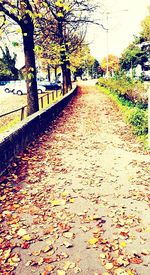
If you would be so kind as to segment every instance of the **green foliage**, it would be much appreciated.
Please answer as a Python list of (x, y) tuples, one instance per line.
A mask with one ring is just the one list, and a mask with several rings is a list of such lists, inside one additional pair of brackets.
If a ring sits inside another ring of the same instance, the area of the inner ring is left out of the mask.
[(130, 101), (136, 105), (141, 106), (146, 108), (148, 104), (148, 95), (143, 83), (137, 80), (132, 79), (124, 75), (118, 78), (110, 78), (106, 79), (102, 78), (99, 79), (98, 84), (102, 86), (103, 87), (109, 88), (110, 90), (115, 92), (120, 96), (129, 101)]
[(127, 118), (128, 122), (132, 125), (133, 129), (133, 131), (136, 135), (140, 136), (141, 135), (147, 134), (148, 132), (148, 113), (146, 111), (136, 108), (135, 108), (128, 111)]
[(2, 53), (2, 58), (0, 60), (0, 79), (3, 80), (13, 80), (18, 79), (18, 71), (15, 67), (16, 60), (16, 56), (14, 53), (13, 58), (11, 55), (8, 47), (6, 45), (4, 50), (1, 46), (0, 48)]
[(147, 61), (147, 54), (144, 50), (143, 52), (140, 47), (136, 44), (136, 40), (134, 40), (124, 51), (119, 61), (120, 62), (121, 70), (125, 70), (127, 71), (132, 68), (135, 68), (139, 63), (141, 66), (143, 61)]
[[(131, 125), (134, 134), (137, 135), (141, 142), (143, 142), (146, 147), (147, 147), (148, 143), (148, 111), (145, 107), (147, 106), (143, 104), (136, 102), (132, 98), (131, 102), (130, 100), (125, 98), (123, 92), (124, 87), (125, 87), (126, 92), (129, 87), (129, 86), (133, 88), (134, 86), (131, 80), (126, 80), (125, 84), (123, 79), (118, 80), (110, 79), (107, 80), (103, 78), (100, 78), (97, 84), (99, 85), (101, 91), (105, 93), (116, 103), (119, 108), (123, 112), (125, 121)], [(140, 92), (141, 83), (136, 83), (139, 84), (139, 90)], [(140, 101), (141, 103), (141, 95), (140, 97)], [(124, 86), (118, 86), (123, 85), (124, 82)], [(137, 94), (135, 98), (137, 99)]]

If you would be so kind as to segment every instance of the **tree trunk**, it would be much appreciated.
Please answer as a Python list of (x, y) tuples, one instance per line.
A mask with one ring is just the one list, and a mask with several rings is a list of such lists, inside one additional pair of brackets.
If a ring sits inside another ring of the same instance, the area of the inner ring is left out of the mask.
[(49, 65), (47, 67), (48, 79), (48, 81), (51, 82), (51, 69)]
[(58, 24), (58, 28), (60, 40), (60, 44), (61, 48), (60, 52), (61, 66), (62, 70), (63, 86), (63, 94), (67, 93), (69, 89), (71, 89), (72, 84), (71, 83), (71, 76), (70, 67), (70, 63), (67, 59), (67, 45), (66, 45), (63, 33), (63, 28), (61, 20)]
[(27, 114), (28, 116), (38, 111), (39, 110), (38, 97), (37, 89), (36, 72), (35, 58), (34, 45), (34, 28), (33, 24), (31, 20), (26, 20), (24, 24), (21, 26), (23, 35), (24, 52), (25, 58), (25, 67), (26, 73), (25, 77), (27, 86)]
[(54, 68), (55, 80), (57, 80), (57, 64)]
[(66, 71), (66, 67), (64, 63), (62, 65), (61, 63), (62, 74), (63, 86), (62, 84), (63, 92), (63, 96), (66, 92), (67, 94), (67, 84)]
[(66, 71), (67, 85), (67, 89), (70, 90), (72, 89), (72, 85), (71, 76), (70, 66), (70, 62), (68, 60), (67, 62), (67, 67), (66, 65), (67, 70)]

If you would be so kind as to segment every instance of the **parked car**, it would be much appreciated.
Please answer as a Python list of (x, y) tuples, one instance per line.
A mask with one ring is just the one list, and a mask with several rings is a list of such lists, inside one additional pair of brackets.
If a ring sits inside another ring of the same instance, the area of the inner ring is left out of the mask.
[(6, 85), (6, 84), (10, 82), (11, 81), (0, 80), (0, 86)]
[[(16, 85), (14, 91), (13, 89), (13, 94), (15, 94), (22, 95), (27, 94), (27, 90), (26, 83), (24, 82), (20, 84), (18, 84)], [(39, 94), (44, 93), (46, 90), (47, 89), (43, 86), (38, 84), (37, 90)]]
[(45, 90), (57, 90), (61, 89), (61, 85), (55, 82), (43, 81), (39, 82), (38, 81), (38, 85), (41, 85), (47, 89)]
[(143, 78), (144, 81), (150, 81), (150, 75), (144, 75)]
[[(21, 81), (12, 81), (6, 85), (5, 84), (4, 91), (8, 93), (8, 92), (12, 92), (14, 94), (22, 95), (27, 94), (27, 90), (25, 81), (23, 80)], [(38, 93), (40, 94), (45, 92), (46, 90), (46, 88), (44, 86), (40, 85), (38, 85)]]
[(14, 91), (16, 83), (16, 81), (10, 81), (12, 82), (8, 82), (6, 85), (5, 84), (3, 88), (6, 93), (9, 93)]

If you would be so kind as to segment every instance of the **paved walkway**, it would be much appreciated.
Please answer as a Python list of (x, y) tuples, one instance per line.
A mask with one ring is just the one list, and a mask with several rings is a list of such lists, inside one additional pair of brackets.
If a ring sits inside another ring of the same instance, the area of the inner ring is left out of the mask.
[(150, 202), (150, 192), (149, 188), (150, 182), (150, 157), (138, 144), (123, 121), (120, 113), (111, 101), (93, 87), (84, 87), (77, 97), (68, 106), (54, 123), (53, 127), (48, 130), (21, 155), (17, 159), (12, 165), (7, 176), (2, 178), (3, 183), (0, 188), (1, 224), (0, 249), (0, 274), (28, 275), (32, 274), (41, 275), (55, 274), (62, 275), (68, 274), (97, 275), (103, 274), (128, 275), (138, 274), (145, 275), (150, 275), (150, 216), (149, 212)]

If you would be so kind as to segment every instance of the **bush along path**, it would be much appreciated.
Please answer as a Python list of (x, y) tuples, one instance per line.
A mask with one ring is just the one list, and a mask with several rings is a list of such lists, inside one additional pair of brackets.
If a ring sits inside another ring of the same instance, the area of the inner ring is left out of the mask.
[(18, 156), (6, 174), (1, 178), (0, 193), (0, 207), (1, 211), (0, 218), (1, 224), (0, 247), (0, 274), (24, 275), (37, 274), (45, 275), (49, 274), (68, 275), (78, 274), (87, 275), (113, 274), (118, 275), (131, 275), (135, 274), (148, 275), (150, 271), (150, 222), (149, 218), (150, 196), (149, 186), (150, 182), (150, 155), (144, 151), (135, 141), (128, 127), (122, 120), (121, 115), (115, 106), (105, 94), (101, 94), (95, 87), (85, 87), (80, 89), (78, 95), (68, 106), (50, 128), (23, 153)]

